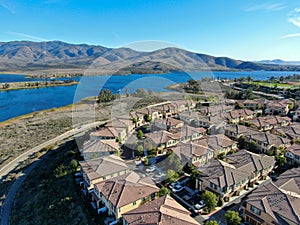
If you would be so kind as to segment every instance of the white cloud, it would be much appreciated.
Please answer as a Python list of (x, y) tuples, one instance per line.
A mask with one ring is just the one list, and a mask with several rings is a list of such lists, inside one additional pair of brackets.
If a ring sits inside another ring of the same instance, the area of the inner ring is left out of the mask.
[(296, 33), (294, 34), (290, 34), (282, 36), (281, 39), (290, 38), (296, 37), (300, 37), (300, 33)]
[(300, 17), (296, 17), (294, 18), (289, 18), (289, 20), (288, 21), (294, 25), (300, 28)]
[(0, 4), (1, 6), (10, 12), (10, 13), (15, 14), (15, 12), (12, 7), (5, 3), (1, 1)]
[(246, 12), (257, 11), (279, 11), (287, 7), (286, 6), (286, 5), (282, 3), (265, 3), (263, 4), (262, 4), (251, 6), (245, 9)]
[(289, 17), (288, 21), (294, 25), (300, 28), (300, 8), (295, 8), (290, 14), (289, 12)]
[(20, 37), (28, 38), (28, 39), (36, 41), (47, 41), (49, 40), (39, 37), (30, 35), (22, 33), (16, 32), (5, 32), (8, 34)]

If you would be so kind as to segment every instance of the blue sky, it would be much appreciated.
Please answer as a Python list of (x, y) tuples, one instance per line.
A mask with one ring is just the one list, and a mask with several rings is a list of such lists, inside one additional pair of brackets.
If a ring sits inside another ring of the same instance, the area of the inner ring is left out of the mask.
[(133, 42), (142, 42), (152, 40), (159, 42), (171, 43), (176, 46), (192, 51), (219, 56), (226, 56), (238, 59), (247, 60), (275, 59), (294, 60), (300, 61), (300, 0), (272, 0), (268, 1), (256, 0), (160, 0), (143, 1), (139, 0), (54, 0), (0, 0), (0, 41), (25, 40), (38, 41), (59, 40), (71, 43), (82, 43), (102, 45), (108, 47), (120, 47)]

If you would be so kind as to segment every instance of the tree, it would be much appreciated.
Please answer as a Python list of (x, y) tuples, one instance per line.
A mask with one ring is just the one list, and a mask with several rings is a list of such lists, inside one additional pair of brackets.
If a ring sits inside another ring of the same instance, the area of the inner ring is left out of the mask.
[(143, 98), (147, 96), (148, 94), (147, 90), (143, 88), (139, 88), (132, 94), (134, 97), (138, 97)]
[(253, 99), (254, 98), (253, 93), (253, 92), (252, 88), (248, 88), (244, 91), (243, 98), (244, 99)]
[(151, 115), (147, 114), (144, 116), (144, 120), (147, 122), (151, 122), (152, 120), (152, 119)]
[(133, 118), (132, 120), (135, 125), (136, 127), (137, 125), (137, 118)]
[(218, 222), (214, 220), (210, 220), (210, 221), (205, 222), (205, 225), (218, 225)]
[(68, 173), (67, 167), (65, 165), (61, 164), (61, 165), (57, 167), (54, 171), (54, 176), (57, 178), (59, 178), (67, 175)]
[(213, 211), (217, 205), (218, 201), (218, 200), (217, 196), (213, 193), (209, 191), (205, 191), (201, 196), (202, 200), (203, 199), (206, 206), (209, 212)]
[(98, 100), (97, 101), (98, 103), (103, 102), (108, 102), (112, 101), (116, 99), (116, 95), (112, 94), (112, 92), (111, 91), (107, 89), (102, 89), (104, 90), (101, 90), (98, 96)]
[(240, 225), (242, 220), (239, 216), (238, 212), (232, 211), (233, 210), (228, 210), (226, 214), (225, 213), (225, 217), (227, 225)]
[(137, 138), (140, 139), (142, 139), (144, 134), (143, 134), (142, 130), (138, 130), (137, 134)]
[(160, 197), (165, 196), (170, 194), (170, 192), (167, 188), (163, 186), (160, 190), (158, 194), (159, 196)]
[(144, 149), (142, 145), (138, 145), (137, 149), (139, 156), (142, 156), (144, 151)]
[(78, 161), (75, 159), (74, 159), (70, 162), (70, 166), (71, 170), (75, 172), (77, 170), (78, 166)]
[(166, 160), (165, 166), (166, 165), (168, 169), (171, 169), (179, 173), (181, 173), (183, 168), (183, 167), (179, 158), (174, 152), (171, 152), (168, 156)]
[(175, 171), (170, 169), (170, 170), (167, 171), (166, 180), (168, 183), (172, 183), (176, 181), (177, 180), (179, 176), (178, 175)]
[(190, 87), (198, 84), (197, 81), (191, 78), (188, 80), (188, 84)]

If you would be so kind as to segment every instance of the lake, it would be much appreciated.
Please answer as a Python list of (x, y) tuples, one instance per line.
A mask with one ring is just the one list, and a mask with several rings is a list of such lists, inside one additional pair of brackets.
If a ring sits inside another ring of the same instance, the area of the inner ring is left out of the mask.
[[(231, 79), (250, 76), (254, 79), (266, 80), (272, 76), (276, 77), (293, 74), (297, 72), (289, 72), (281, 71), (277, 72), (269, 71), (249, 71), (245, 72), (190, 72), (192, 73), (175, 72), (167, 74), (137, 74), (124, 76), (120, 75), (108, 76), (87, 76), (71, 78), (80, 82), (80, 84), (71, 86), (50, 87), (44, 88), (18, 90), (4, 91), (0, 91), (0, 121), (4, 121), (11, 118), (36, 111), (64, 106), (77, 102), (86, 97), (98, 95), (99, 91), (105, 88), (109, 89), (114, 93), (125, 93), (126, 88), (127, 90), (132, 93), (138, 88), (150, 89), (154, 91), (169, 91), (164, 88), (172, 84), (187, 82), (190, 78), (198, 80), (204, 77), (213, 77), (222, 79), (226, 78)], [(38, 78), (28, 78), (24, 75), (12, 74), (0, 74), (0, 83), (13, 82), (39, 81), (44, 79)]]

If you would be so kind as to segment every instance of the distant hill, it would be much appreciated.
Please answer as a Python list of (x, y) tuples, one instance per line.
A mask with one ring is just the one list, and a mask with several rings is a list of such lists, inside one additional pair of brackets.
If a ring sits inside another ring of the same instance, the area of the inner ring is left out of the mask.
[(286, 61), (279, 59), (275, 59), (273, 60), (265, 60), (257, 61), (257, 63), (268, 64), (272, 64), (275, 65), (273, 64), (277, 65), (275, 64), (280, 65), (300, 65), (300, 61)]
[(42, 42), (18, 41), (12, 42), (0, 42), (0, 71), (4, 72), (15, 71), (19, 71), (28, 72), (46, 70), (60, 70), (65, 69), (82, 71), (86, 70), (91, 74), (111, 74), (150, 73), (166, 73), (170, 71), (186, 71), (209, 70), (218, 70), (223, 71), (234, 70), (281, 70), (300, 71), (300, 66), (287, 65), (253, 62), (246, 62), (225, 57), (216, 57), (192, 52), (177, 48), (167, 48), (149, 52), (141, 52), (126, 48), (108, 48), (101, 46), (82, 44), (70, 44), (58, 41)]

